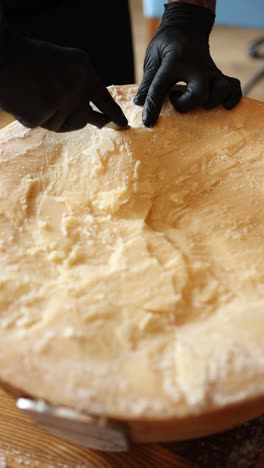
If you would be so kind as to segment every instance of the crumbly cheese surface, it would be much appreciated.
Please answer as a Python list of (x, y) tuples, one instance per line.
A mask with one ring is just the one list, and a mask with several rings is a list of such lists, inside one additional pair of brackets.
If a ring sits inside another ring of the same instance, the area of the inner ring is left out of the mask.
[(169, 103), (165, 104), (157, 127), (146, 129), (141, 122), (141, 109), (132, 104), (135, 88), (111, 87), (111, 91), (128, 117), (132, 129), (118, 132), (107, 128), (99, 130), (89, 125), (81, 131), (60, 135), (40, 129), (30, 130), (15, 122), (0, 131), (0, 378), (34, 396), (92, 412), (121, 417), (166, 417), (200, 413), (264, 394), (264, 103), (245, 99), (231, 113), (220, 108), (208, 112), (201, 110), (185, 115), (176, 114)]

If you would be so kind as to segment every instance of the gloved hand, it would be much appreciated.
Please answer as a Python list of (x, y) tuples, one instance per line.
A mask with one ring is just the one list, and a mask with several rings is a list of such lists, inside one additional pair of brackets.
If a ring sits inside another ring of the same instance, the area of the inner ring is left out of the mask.
[[(194, 5), (173, 2), (166, 5), (160, 26), (147, 49), (145, 57), (143, 79), (134, 100), (135, 105), (144, 105), (142, 118), (145, 126), (151, 127), (156, 124), (164, 101), (168, 94), (176, 112), (188, 112), (198, 106), (210, 109), (222, 104), (226, 109), (231, 109), (237, 105), (241, 98), (242, 94), (239, 80), (224, 75), (216, 66), (211, 57), (209, 47), (209, 36), (214, 23), (215, 17), (214, 13), (206, 8)], [(173, 92), (174, 85), (182, 81), (187, 84), (183, 92), (178, 91), (177, 87)]]
[[(15, 116), (15, 118), (27, 127), (34, 127), (38, 126), (58, 132), (66, 132), (82, 128), (88, 123), (100, 128), (112, 121), (119, 126), (124, 128), (127, 124), (127, 120), (121, 109), (114, 100), (97, 74), (86, 53), (81, 50), (61, 47), (48, 43), (30, 39), (17, 35), (5, 26), (1, 26), (0, 33), (0, 107)], [(90, 106), (91, 101), (101, 112), (97, 112)]]

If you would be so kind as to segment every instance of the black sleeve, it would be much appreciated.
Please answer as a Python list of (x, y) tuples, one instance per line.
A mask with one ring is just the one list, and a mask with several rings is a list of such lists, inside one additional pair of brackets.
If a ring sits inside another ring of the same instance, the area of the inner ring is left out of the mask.
[(0, 21), (2, 22), (4, 14), (3, 3), (3, 2), (4, 1), (0, 0)]

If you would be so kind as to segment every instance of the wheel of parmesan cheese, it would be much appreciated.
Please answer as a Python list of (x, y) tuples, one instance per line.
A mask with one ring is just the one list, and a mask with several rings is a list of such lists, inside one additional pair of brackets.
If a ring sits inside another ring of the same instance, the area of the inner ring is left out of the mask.
[(232, 112), (220, 108), (210, 111), (199, 110), (187, 115), (176, 114), (169, 103), (165, 103), (157, 127), (146, 129), (141, 122), (142, 109), (132, 104), (136, 87), (110, 87), (111, 92), (126, 114), (131, 128), (122, 132), (106, 128), (99, 130), (89, 124), (82, 130), (66, 134), (57, 134), (38, 128), (31, 131), (15, 121), (0, 131), (0, 378), (3, 383), (31, 397), (116, 421), (128, 428), (132, 441), (147, 441), (191, 438), (221, 430), (261, 414), (264, 406), (264, 103), (244, 98)]

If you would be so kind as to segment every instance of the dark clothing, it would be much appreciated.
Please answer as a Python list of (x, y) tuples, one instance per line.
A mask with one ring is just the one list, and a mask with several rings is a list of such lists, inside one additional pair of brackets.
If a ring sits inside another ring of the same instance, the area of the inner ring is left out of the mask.
[(128, 0), (103, 0), (97, 1), (79, 0), (4, 0), (5, 14), (8, 23), (14, 30), (30, 37), (68, 47), (80, 48), (88, 53), (94, 66), (106, 85), (130, 84), (135, 82), (133, 44)]
[(45, 7), (55, 5), (56, 3), (63, 2), (60, 0), (2, 0), (3, 6), (4, 4), (5, 11), (13, 11), (24, 10), (28, 9), (35, 10)]

